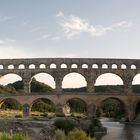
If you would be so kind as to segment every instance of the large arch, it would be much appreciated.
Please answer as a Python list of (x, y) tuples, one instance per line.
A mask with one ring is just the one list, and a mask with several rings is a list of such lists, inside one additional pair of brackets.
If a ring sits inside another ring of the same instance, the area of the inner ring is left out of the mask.
[(123, 81), (120, 76), (116, 75), (118, 74), (110, 73), (104, 73), (100, 75), (99, 75), (96, 80), (95, 83), (95, 92), (109, 92), (113, 93), (111, 92), (115, 93), (122, 92), (124, 91), (123, 86)]
[(17, 74), (13, 73), (7, 73), (9, 74), (2, 75), (0, 78), (0, 85), (5, 85), (16, 82), (17, 81), (22, 81), (22, 77)]
[(54, 115), (55, 109), (55, 104), (50, 99), (46, 98), (37, 98), (39, 99), (35, 99), (30, 105), (30, 111), (31, 115), (35, 115), (39, 116), (37, 115), (41, 116), (39, 115), (45, 116), (49, 114), (47, 113), (53, 113)]
[(55, 90), (55, 82), (53, 76), (50, 75), (50, 74), (43, 72), (39, 73), (38, 73), (33, 76), (31, 80), (31, 91), (34, 92), (49, 92), (53, 91), (54, 88)]
[(127, 111), (126, 107), (127, 109), (126, 105), (121, 99), (113, 97), (108, 97), (104, 99), (100, 102), (100, 106), (99, 107), (102, 111), (102, 115), (105, 117), (110, 117), (108, 118), (112, 117), (111, 118), (119, 119), (119, 120), (126, 117), (127, 115)]
[(87, 85), (87, 83), (84, 76), (79, 73), (73, 72), (71, 73), (70, 73), (64, 76), (62, 83), (62, 88), (77, 88), (86, 87)]
[(11, 98), (7, 98), (3, 99), (0, 103), (0, 116), (3, 117), (22, 117), (22, 106), (18, 100)]
[(66, 103), (66, 104), (63, 109), (65, 115), (66, 114), (68, 113), (75, 116), (80, 115), (80, 116), (83, 115), (87, 115), (87, 103), (83, 100), (79, 98), (71, 98), (67, 100)]
[(140, 73), (139, 73), (135, 75), (132, 82), (132, 87), (134, 88), (132, 88), (134, 93), (140, 93)]

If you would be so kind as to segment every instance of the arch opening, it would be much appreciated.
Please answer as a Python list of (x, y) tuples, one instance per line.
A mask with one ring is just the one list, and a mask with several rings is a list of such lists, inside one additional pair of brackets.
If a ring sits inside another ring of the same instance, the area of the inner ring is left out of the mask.
[(123, 102), (119, 99), (118, 98), (114, 98), (110, 97), (111, 98), (108, 98), (102, 101), (99, 108), (98, 107), (98, 112), (97, 110), (96, 115), (99, 117), (103, 117), (112, 118), (116, 120), (122, 120), (120, 119), (125, 118), (125, 114), (126, 114), (125, 110), (125, 106)]
[(93, 64), (92, 67), (94, 69), (98, 69), (98, 65), (97, 64)]
[(46, 98), (39, 98), (34, 101), (33, 102), (31, 105), (31, 115), (34, 116), (34, 115), (37, 116), (42, 116), (47, 117), (49, 115), (54, 115), (55, 111), (55, 104), (50, 100)]
[(50, 64), (50, 69), (54, 69), (58, 67), (55, 66), (57, 65), (53, 63), (54, 64)]
[(131, 67), (131, 69), (136, 69), (136, 65), (132, 64)]
[(50, 74), (46, 73), (39, 73), (35, 75), (34, 75), (31, 80), (31, 92), (41, 92), (52, 93), (53, 92), (55, 87), (55, 83), (54, 79)]
[(72, 63), (71, 68), (78, 68), (78, 65), (77, 64), (73, 64)]
[(8, 69), (14, 69), (14, 65), (10, 64), (9, 66), (8, 64)]
[(35, 65), (34, 64), (30, 64), (29, 67), (29, 69), (35, 69)]
[(4, 93), (2, 94), (7, 93), (13, 93), (22, 92), (23, 90), (23, 86), (22, 79), (19, 75), (11, 73), (10, 74), (6, 74), (6, 75), (0, 77), (0, 89), (1, 87), (0, 93)]
[(139, 73), (135, 75), (132, 82), (132, 91), (135, 93), (140, 93), (140, 73)]
[(67, 65), (65, 64), (61, 64), (61, 68), (67, 68)]
[(121, 67), (121, 69), (127, 69), (127, 66), (124, 64), (122, 64)]
[(1, 107), (0, 110), (0, 117), (17, 117), (15, 118), (20, 117), (22, 117), (22, 105), (16, 100), (11, 98), (8, 98), (4, 99), (2, 102), (1, 100), (0, 107)]
[(20, 64), (18, 67), (18, 69), (25, 69), (25, 65), (24, 64)]
[(41, 69), (45, 69), (46, 67), (46, 65), (44, 64), (40, 64), (39, 67)]
[(3, 65), (0, 65), (0, 69), (4, 69)]
[(118, 68), (116, 64), (112, 64), (112, 69), (117, 69)]
[(85, 69), (89, 68), (88, 67), (88, 65), (86, 64), (82, 64), (82, 68)]
[(102, 67), (102, 69), (108, 69), (108, 65), (107, 64), (103, 64)]
[(74, 72), (72, 73), (70, 73), (66, 75), (65, 76), (63, 79), (62, 83), (62, 87), (64, 91), (71, 92), (77, 91), (78, 92), (79, 91), (80, 92), (85, 89), (85, 88), (87, 85), (87, 83), (84, 77), (84, 76), (81, 75), (81, 74)]
[(136, 104), (135, 115), (136, 120), (138, 120), (140, 117), (140, 101)]
[(117, 75), (113, 73), (103, 73), (105, 74), (101, 74), (100, 77), (99, 75), (95, 82), (95, 92), (99, 92), (110, 93), (123, 93), (124, 89), (123, 88), (123, 80)]
[(66, 103), (66, 104), (63, 109), (64, 113), (64, 114), (68, 114), (74, 116), (80, 116), (87, 115), (87, 106), (86, 102), (79, 98), (71, 98), (73, 99), (69, 99)]

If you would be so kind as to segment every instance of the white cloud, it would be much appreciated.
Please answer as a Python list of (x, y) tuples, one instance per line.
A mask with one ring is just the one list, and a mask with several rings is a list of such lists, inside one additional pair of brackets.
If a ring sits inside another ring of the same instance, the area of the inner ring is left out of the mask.
[(46, 39), (50, 37), (52, 35), (48, 34), (46, 34), (42, 36), (41, 39)]
[(71, 15), (72, 16), (67, 17), (61, 12), (60, 11), (57, 15), (57, 17), (61, 18), (61, 22), (60, 24), (62, 27), (67, 38), (71, 39), (73, 37), (77, 35), (80, 35), (82, 33), (87, 33), (92, 36), (101, 36), (105, 34), (110, 31), (114, 31), (119, 29), (122, 30), (128, 28), (130, 28), (132, 25), (132, 23), (125, 21), (121, 21), (113, 24), (107, 27), (105, 27), (101, 25), (96, 25), (96, 26), (89, 23), (87, 20), (79, 18), (79, 17)]
[(16, 17), (14, 16), (9, 17), (7, 16), (0, 16), (0, 22), (2, 22), (10, 20)]
[(61, 39), (61, 37), (59, 36), (55, 36), (51, 38), (52, 40), (57, 41)]

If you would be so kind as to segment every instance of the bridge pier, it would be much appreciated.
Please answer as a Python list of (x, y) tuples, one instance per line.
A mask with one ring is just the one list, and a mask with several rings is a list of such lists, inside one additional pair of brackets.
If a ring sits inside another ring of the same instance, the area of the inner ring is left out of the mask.
[(135, 109), (134, 104), (131, 104), (127, 106), (126, 111), (126, 118), (125, 116), (127, 122), (128, 120), (130, 122), (134, 120), (135, 118)]
[(64, 106), (59, 103), (56, 105), (55, 115), (58, 116), (65, 116), (64, 111), (63, 113), (63, 108)]
[(28, 118), (30, 115), (30, 106), (28, 104), (24, 104), (23, 107), (23, 118)]
[(30, 80), (32, 79), (23, 79), (23, 83), (24, 93), (28, 94), (29, 93), (31, 92)]
[(93, 104), (89, 104), (88, 106), (87, 104), (87, 116), (90, 117), (96, 117), (96, 111), (97, 107)]

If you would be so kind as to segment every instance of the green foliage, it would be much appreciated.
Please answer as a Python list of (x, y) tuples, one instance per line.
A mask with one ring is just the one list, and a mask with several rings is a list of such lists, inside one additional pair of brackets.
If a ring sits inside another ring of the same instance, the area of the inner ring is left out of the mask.
[(22, 107), (16, 100), (12, 99), (6, 99), (4, 103), (2, 104), (1, 108), (4, 109), (8, 108), (9, 109), (21, 110), (22, 108)]
[(21, 133), (17, 133), (13, 134), (12, 138), (10, 137), (8, 133), (4, 132), (4, 134), (3, 132), (0, 138), (0, 140), (30, 140), (30, 138), (26, 135)]
[(8, 85), (6, 86), (0, 85), (0, 94), (11, 93), (16, 93), (16, 91), (14, 87)]
[(66, 136), (63, 130), (59, 130), (59, 129), (55, 131), (55, 138), (53, 139), (58, 140), (65, 140), (66, 138)]
[(53, 89), (49, 86), (43, 83), (37, 81), (35, 80), (37, 79), (33, 78), (31, 84), (31, 92), (53, 92)]
[(55, 111), (55, 107), (53, 103), (49, 100), (45, 99), (40, 99), (35, 103), (34, 103), (32, 107), (32, 111), (37, 111), (45, 113), (46, 112), (54, 112)]
[(63, 130), (67, 135), (68, 133), (68, 132), (72, 130), (74, 127), (75, 126), (73, 121), (69, 120), (65, 119), (67, 120), (62, 119), (58, 119), (54, 122), (54, 126), (56, 126), (56, 128)]
[(16, 91), (24, 90), (23, 89), (23, 81), (16, 81), (16, 82), (8, 84), (8, 86), (15, 87), (13, 88), (17, 90)]
[(69, 133), (67, 137), (67, 140), (95, 140), (95, 138), (91, 138), (90, 136), (86, 136), (88, 135), (82, 130), (76, 129), (70, 132)]
[(27, 135), (20, 133), (15, 133), (12, 138), (11, 140), (30, 140), (30, 139)]
[(70, 106), (71, 112), (75, 112), (84, 113), (86, 112), (86, 105), (82, 100), (78, 99), (72, 99), (68, 101), (68, 106)]
[(120, 120), (124, 115), (124, 109), (122, 104), (118, 101), (114, 99), (107, 99), (107, 100), (103, 102), (101, 106), (103, 110), (104, 116), (107, 117), (108, 117)]
[(0, 138), (0, 140), (10, 140), (9, 135), (8, 133), (4, 132), (3, 132)]

